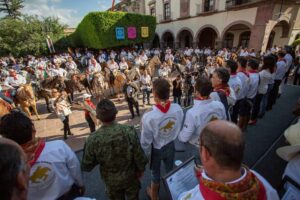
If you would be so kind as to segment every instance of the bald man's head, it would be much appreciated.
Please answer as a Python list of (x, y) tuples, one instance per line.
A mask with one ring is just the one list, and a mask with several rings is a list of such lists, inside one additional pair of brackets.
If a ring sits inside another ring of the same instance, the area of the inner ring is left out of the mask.
[(200, 137), (200, 145), (205, 147), (211, 155), (221, 167), (230, 168), (236, 170), (240, 168), (242, 163), (245, 145), (243, 135), (240, 129), (236, 125), (232, 123), (227, 121), (217, 120), (218, 121), (213, 121), (207, 124), (207, 125), (203, 130)]

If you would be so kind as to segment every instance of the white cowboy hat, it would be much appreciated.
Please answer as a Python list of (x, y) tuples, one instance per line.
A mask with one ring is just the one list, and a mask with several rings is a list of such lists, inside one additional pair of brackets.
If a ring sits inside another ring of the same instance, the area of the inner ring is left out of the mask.
[(83, 100), (84, 99), (92, 97), (90, 96), (92, 95), (86, 93), (82, 95)]
[(276, 152), (277, 152), (278, 156), (287, 161), (291, 160), (293, 157), (299, 153), (300, 153), (300, 122), (296, 123), (298, 124), (293, 125), (287, 129), (284, 133), (286, 139), (290, 144), (289, 146), (285, 146), (278, 148)]

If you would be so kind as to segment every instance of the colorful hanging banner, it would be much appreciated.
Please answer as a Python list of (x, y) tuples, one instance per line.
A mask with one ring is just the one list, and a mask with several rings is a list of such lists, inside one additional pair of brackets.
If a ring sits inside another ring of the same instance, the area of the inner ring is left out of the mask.
[(116, 30), (116, 39), (119, 40), (124, 40), (125, 38), (125, 32), (123, 27), (116, 27), (115, 32)]
[(137, 27), (128, 27), (127, 30), (128, 35), (128, 39), (135, 39), (137, 37), (136, 28)]
[(147, 27), (141, 27), (141, 37), (144, 38), (148, 38), (149, 36), (149, 28)]

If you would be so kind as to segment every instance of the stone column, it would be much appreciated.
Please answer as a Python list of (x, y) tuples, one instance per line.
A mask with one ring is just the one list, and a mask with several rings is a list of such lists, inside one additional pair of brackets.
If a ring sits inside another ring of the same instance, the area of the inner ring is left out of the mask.
[(260, 50), (265, 51), (266, 46), (267, 46), (269, 34), (267, 34), (266, 29), (267, 26), (266, 23), (267, 22), (271, 19), (273, 14), (274, 4), (267, 3), (260, 5), (259, 4), (256, 15), (255, 23), (251, 29), (251, 35), (249, 43), (249, 48), (254, 48), (256, 52)]

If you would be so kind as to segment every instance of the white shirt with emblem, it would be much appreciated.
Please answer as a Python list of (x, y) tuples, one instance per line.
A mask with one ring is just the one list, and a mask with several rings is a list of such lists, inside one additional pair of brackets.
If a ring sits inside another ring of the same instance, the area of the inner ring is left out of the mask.
[(43, 150), (35, 164), (31, 168), (30, 173), (29, 184), (28, 199), (33, 200), (52, 200), (58, 198), (64, 194), (69, 191), (74, 183), (79, 186), (83, 185), (82, 175), (79, 161), (75, 154), (66, 143), (60, 140), (46, 142), (45, 146)]
[(18, 87), (23, 84), (26, 84), (26, 80), (22, 75), (18, 74), (17, 73), (16, 78), (9, 76), (5, 79), (4, 84), (5, 86), (10, 87), (8, 88)]
[(237, 75), (231, 75), (229, 80), (228, 84), (233, 90), (237, 99), (241, 99), (241, 95), (242, 83), (240, 79)]
[(175, 140), (179, 133), (183, 122), (184, 114), (182, 108), (177, 104), (172, 103), (169, 109), (165, 114), (161, 111), (155, 106), (153, 106), (152, 110), (144, 114), (142, 120), (141, 143), (141, 145), (147, 155), (149, 155), (151, 150), (151, 143), (155, 149), (160, 149), (167, 144)]
[(249, 73), (249, 85), (247, 94), (247, 98), (251, 99), (255, 99), (254, 98), (256, 95), (258, 91), (260, 77), (259, 79), (259, 73)]
[(211, 99), (207, 99), (209, 100), (194, 100), (194, 104), (192, 108), (187, 111), (183, 127), (178, 137), (179, 141), (183, 142), (187, 142), (188, 141), (192, 144), (197, 146), (197, 148), (199, 144), (198, 139), (202, 130), (210, 121), (215, 120), (226, 120), (226, 116), (225, 109), (222, 103), (218, 101), (215, 101)]

